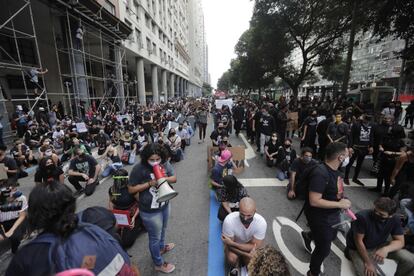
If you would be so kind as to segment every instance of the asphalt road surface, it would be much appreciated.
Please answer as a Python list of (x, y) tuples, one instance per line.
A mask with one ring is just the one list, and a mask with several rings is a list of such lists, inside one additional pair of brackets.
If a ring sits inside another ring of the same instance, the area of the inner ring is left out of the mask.
[[(222, 245), (220, 239), (220, 224), (217, 219), (217, 204), (211, 195), (208, 186), (207, 155), (207, 147), (211, 144), (208, 138), (204, 144), (198, 144), (198, 131), (192, 139), (191, 146), (187, 147), (184, 160), (174, 165), (178, 180), (173, 188), (180, 194), (170, 202), (172, 209), (166, 236), (166, 242), (173, 242), (177, 245), (174, 250), (165, 255), (165, 260), (176, 265), (176, 271), (171, 275), (200, 275), (219, 276), (224, 275), (224, 261)], [(293, 275), (302, 275), (308, 270), (310, 255), (304, 250), (300, 237), (300, 228), (307, 229), (306, 220), (304, 216), (296, 223), (294, 221), (301, 208), (303, 203), (299, 201), (291, 201), (286, 198), (286, 182), (280, 182), (275, 179), (275, 171), (265, 166), (263, 158), (255, 152), (255, 146), (246, 148), (246, 154), (248, 166), (242, 173), (237, 176), (247, 188), (249, 194), (257, 203), (257, 212), (264, 216), (268, 224), (266, 242), (281, 250), (287, 258)], [(334, 242), (330, 256), (324, 262), (325, 275), (353, 275), (349, 261), (345, 260), (342, 253), (344, 248), (342, 236)], [(154, 271), (148, 248), (148, 239), (146, 233), (142, 233), (128, 252), (131, 256), (132, 262), (138, 265), (142, 275), (159, 275)], [(352, 202), (354, 212), (371, 207), (373, 201), (378, 195), (362, 187), (352, 185), (345, 187), (345, 193)], [(97, 187), (96, 192), (91, 196), (78, 199), (78, 211), (91, 206), (108, 206), (108, 189), (112, 183), (112, 179), (107, 179)], [(367, 159), (360, 178), (368, 185), (375, 185), (375, 180), (369, 177), (369, 168), (372, 161)], [(34, 185), (33, 173), (28, 177), (20, 180), (22, 190), (27, 196)], [(5, 252), (0, 259), (0, 274), (4, 271), (11, 257), (10, 252)], [(239, 145), (247, 146), (245, 139), (233, 135), (230, 139), (231, 144), (235, 146)], [(294, 145), (297, 149), (298, 140), (294, 139)], [(207, 133), (208, 137), (211, 130), (211, 124)], [(132, 166), (126, 168), (131, 171)]]

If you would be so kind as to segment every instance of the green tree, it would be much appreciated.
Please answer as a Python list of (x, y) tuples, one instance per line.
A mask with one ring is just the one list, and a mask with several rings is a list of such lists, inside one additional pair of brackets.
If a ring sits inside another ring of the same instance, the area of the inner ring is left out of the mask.
[(342, 83), (344, 79), (345, 72), (346, 68), (346, 61), (340, 56), (336, 56), (338, 57), (335, 57), (331, 60), (325, 62), (321, 67), (319, 72), (323, 78), (333, 82), (334, 93), (334, 97), (338, 96), (337, 95), (337, 90), (338, 84)]
[[(262, 47), (257, 47), (257, 50), (261, 52), (263, 60), (271, 61), (271, 64), (267, 63), (266, 69), (274, 75), (272, 76), (278, 76), (286, 82), (293, 91), (294, 95), (297, 96), (299, 86), (306, 80), (314, 77), (314, 69), (340, 53), (343, 48), (343, 35), (349, 28), (351, 20), (349, 6), (342, 1), (322, 0), (256, 0), (252, 23), (254, 25), (260, 26), (260, 32), (271, 34), (267, 45), (263, 42), (267, 37), (262, 36)], [(273, 47), (273, 52), (278, 52), (277, 55), (271, 52)]]
[(218, 80), (217, 85), (217, 89), (220, 90), (225, 91), (229, 91), (232, 87), (233, 86), (232, 79), (232, 74), (230, 70), (224, 72), (220, 78)]

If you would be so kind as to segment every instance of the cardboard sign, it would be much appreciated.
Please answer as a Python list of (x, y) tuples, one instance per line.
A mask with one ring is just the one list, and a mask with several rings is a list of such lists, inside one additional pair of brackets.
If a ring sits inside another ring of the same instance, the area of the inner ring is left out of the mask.
[(292, 120), (287, 122), (287, 131), (297, 130), (299, 128), (298, 121), (298, 112), (289, 112), (288, 114), (288, 118)]
[[(234, 147), (229, 147), (228, 149), (232, 154), (232, 158), (233, 162), (237, 168), (239, 168), (238, 172), (242, 172), (244, 170), (245, 166), (245, 161), (244, 163), (245, 157), (245, 147), (241, 146), (236, 146)], [(209, 146), (207, 150), (208, 166), (208, 170), (211, 170), (214, 165), (214, 161), (213, 158), (219, 151), (218, 147), (215, 147)]]
[(80, 122), (82, 123), (76, 123), (76, 129), (78, 133), (83, 133), (88, 132), (88, 130), (84, 122)]

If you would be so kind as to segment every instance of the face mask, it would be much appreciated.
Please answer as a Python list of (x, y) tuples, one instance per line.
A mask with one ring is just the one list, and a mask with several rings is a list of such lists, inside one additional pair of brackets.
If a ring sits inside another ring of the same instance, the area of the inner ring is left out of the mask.
[(60, 132), (60, 128), (57, 128), (56, 131), (59, 132)]
[(153, 167), (154, 166), (158, 165), (162, 162), (160, 161), (148, 161), (148, 164)]
[(240, 219), (243, 225), (247, 226), (251, 224), (254, 218), (254, 216), (250, 217), (252, 218), (246, 219), (241, 215), (240, 214)]
[(144, 131), (142, 131), (138, 133), (140, 134), (138, 135), (144, 136), (145, 132)]
[(221, 131), (223, 130), (223, 127), (219, 127), (218, 130)]
[(52, 156), (53, 152), (52, 150), (46, 150), (45, 152), (45, 156), (49, 156), (48, 157)]
[(79, 156), (79, 159), (83, 159), (85, 157), (85, 153), (80, 153), (82, 154), (79, 154), (78, 158)]
[(175, 132), (171, 132), (169, 136), (171, 137), (175, 135)]
[(46, 168), (48, 172), (53, 172), (55, 169), (56, 168), (54, 164), (49, 164), (51, 165), (47, 165)]
[(183, 131), (181, 130), (184, 128), (180, 127), (178, 129), (179, 131)]
[(317, 114), (312, 114), (312, 117), (317, 117)]
[(272, 139), (271, 137), (272, 141), (277, 141), (277, 137), (272, 137)]
[(286, 149), (287, 148), (290, 148), (292, 146), (289, 144), (285, 144)]
[(342, 160), (341, 167), (345, 167), (349, 164), (349, 160), (350, 160), (349, 156), (345, 158), (343, 162)]
[(303, 158), (304, 163), (308, 164), (309, 163), (311, 162), (312, 158), (313, 157), (305, 156)]

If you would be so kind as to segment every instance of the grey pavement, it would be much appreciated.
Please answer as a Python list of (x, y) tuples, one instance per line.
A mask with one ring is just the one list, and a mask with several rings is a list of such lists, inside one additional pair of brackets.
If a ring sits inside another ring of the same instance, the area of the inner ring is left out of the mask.
[[(175, 190), (179, 192), (178, 196), (170, 201), (171, 207), (171, 214), (166, 236), (166, 242), (173, 242), (177, 245), (174, 250), (165, 255), (165, 260), (176, 265), (176, 271), (171, 275), (207, 275), (208, 269), (208, 253), (209, 215), (215, 216), (218, 214), (209, 214), (210, 202), (208, 184), (207, 157), (207, 147), (211, 144), (208, 138), (204, 144), (198, 145), (198, 131), (190, 144), (192, 145), (186, 148), (185, 159), (181, 162), (174, 164), (178, 180), (174, 186)], [(303, 205), (301, 201), (289, 201), (286, 197), (286, 189), (282, 187), (248, 187), (249, 195), (257, 201), (258, 212), (264, 216), (268, 223), (266, 242), (278, 248), (273, 229), (273, 221), (280, 216), (287, 218), (293, 221)], [(139, 266), (142, 275), (159, 275), (154, 271), (148, 248), (148, 239), (146, 233), (142, 233), (128, 252), (131, 256), (131, 261)], [(79, 211), (91, 206), (108, 206), (108, 190), (112, 182), (110, 178), (100, 184), (92, 196), (79, 199), (76, 206)], [(290, 227), (282, 227), (281, 235), (287, 246), (298, 259), (305, 263), (309, 262), (311, 256), (306, 253), (302, 246), (299, 234)], [(237, 178), (274, 178), (275, 173), (273, 169), (266, 167), (262, 157), (257, 154), (255, 158), (248, 160), (249, 166)], [(369, 207), (377, 195), (360, 187), (345, 187), (346, 194), (353, 203), (353, 210), (357, 211)], [(324, 263), (326, 275), (339, 275), (340, 265), (340, 259), (331, 253)], [(22, 190), (27, 196), (34, 185), (32, 175), (20, 180)], [(10, 252), (1, 257), (0, 273), (4, 270), (10, 257)], [(243, 141), (232, 134), (230, 140), (233, 146), (244, 145)], [(303, 216), (297, 224), (306, 230), (306, 220)], [(363, 169), (363, 178), (368, 178), (367, 165)], [(301, 275), (291, 264), (292, 275)], [(344, 247), (336, 240), (336, 243), (342, 251)], [(209, 125), (208, 137), (211, 131), (211, 125)], [(296, 139), (294, 143), (297, 148), (298, 141)], [(131, 170), (132, 166), (127, 166), (127, 170)], [(253, 149), (257, 148), (252, 144)]]

